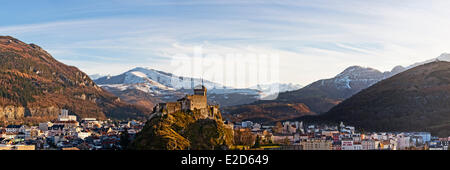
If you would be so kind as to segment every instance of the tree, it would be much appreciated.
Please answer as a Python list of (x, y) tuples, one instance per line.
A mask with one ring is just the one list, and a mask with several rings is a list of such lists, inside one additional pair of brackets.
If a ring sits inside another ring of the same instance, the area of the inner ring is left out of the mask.
[(283, 127), (283, 125), (279, 122), (277, 122), (275, 126), (274, 126), (272, 130), (273, 130), (274, 133), (282, 133)]
[(126, 150), (130, 142), (129, 137), (128, 129), (126, 127), (122, 133), (121, 132), (120, 141), (120, 145), (121, 145), (123, 150)]
[(289, 141), (288, 137), (285, 137), (282, 141), (281, 143), (285, 145), (289, 145), (290, 143), (290, 139)]
[(254, 144), (253, 148), (259, 148), (260, 146), (260, 141), (261, 139), (259, 135), (257, 135), (255, 140), (255, 144)]
[(255, 140), (255, 135), (253, 134), (252, 133), (250, 129), (238, 129), (240, 130), (235, 130), (234, 137), (234, 143), (237, 145), (252, 146), (254, 144)]

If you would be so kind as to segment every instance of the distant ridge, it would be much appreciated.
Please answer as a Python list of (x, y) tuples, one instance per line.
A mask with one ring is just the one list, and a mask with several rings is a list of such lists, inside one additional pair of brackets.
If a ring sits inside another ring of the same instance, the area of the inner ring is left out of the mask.
[[(391, 71), (381, 72), (372, 68), (357, 66), (351, 66), (332, 78), (319, 80), (297, 90), (280, 93), (277, 99), (268, 101), (260, 100), (248, 104), (244, 104), (240, 106), (225, 107), (224, 117), (237, 119), (236, 116), (249, 118), (250, 117), (254, 117), (250, 120), (258, 121), (265, 120), (280, 120), (277, 118), (280, 118), (278, 114), (273, 114), (274, 110), (272, 110), (272, 114), (263, 114), (259, 110), (263, 108), (262, 104), (303, 104), (308, 107), (313, 114), (306, 115), (306, 116), (318, 114), (319, 115), (327, 112), (332, 108), (344, 100), (382, 80), (386, 79), (412, 68), (436, 61), (450, 61), (450, 53), (442, 53), (439, 57), (416, 63), (406, 67), (400, 66), (394, 67)], [(283, 114), (287, 111), (296, 116), (296, 111), (288, 111), (290, 109), (287, 105), (281, 106), (277, 108), (279, 114)], [(252, 115), (258, 115), (259, 115), (259, 119)], [(290, 121), (295, 119), (286, 119)]]
[[(342, 101), (363, 89), (364, 89), (374, 84), (379, 81), (403, 71), (403, 67), (399, 66), (395, 68), (390, 72), (381, 72), (375, 69), (358, 66), (351, 66), (332, 78), (319, 80), (297, 90), (284, 92), (279, 94), (277, 99), (264, 101), (265, 100), (260, 100), (253, 103), (224, 108), (224, 117), (239, 121), (246, 120), (250, 120), (263, 123), (273, 123), (276, 121), (288, 120), (298, 118), (307, 115), (315, 115), (327, 112), (330, 109)], [(309, 109), (296, 109), (297, 107), (291, 107), (293, 106), (303, 106)], [(267, 110), (270, 105), (270, 111)]]
[(203, 83), (201, 78), (195, 78), (179, 76), (150, 68), (140, 67), (135, 68), (116, 76), (107, 76), (96, 79), (95, 82), (104, 89), (118, 96), (125, 101), (132, 103), (138, 104), (147, 108), (153, 108), (154, 105), (160, 102), (164, 102), (176, 100), (182, 97), (186, 94), (192, 93), (190, 89), (198, 85), (203, 84), (208, 90), (208, 102), (219, 104), (222, 106), (229, 106), (250, 103), (259, 99), (260, 95), (260, 91), (256, 89), (227, 87), (221, 84), (203, 79)]
[(446, 137), (450, 136), (450, 62), (436, 60), (436, 61), (423, 64), (384, 80), (356, 94), (333, 108), (327, 113), (317, 117), (318, 121), (332, 121), (337, 122), (342, 121), (370, 131), (428, 131), (437, 136)]

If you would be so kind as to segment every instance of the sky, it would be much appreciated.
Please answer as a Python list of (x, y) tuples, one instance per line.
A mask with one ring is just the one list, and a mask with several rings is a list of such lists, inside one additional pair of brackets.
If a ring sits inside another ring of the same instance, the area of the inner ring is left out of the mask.
[(375, 0), (371, 1), (349, 0), (297, 0), (293, 1), (233, 0), (214, 1), (210, 0), (175, 1), (165, 0), (129, 0), (125, 1), (113, 0), (40, 0), (28, 1), (20, 0), (10, 1), (2, 0), (0, 14), (0, 35), (10, 35), (28, 43), (40, 45), (61, 62), (78, 67), (87, 74), (117, 75), (135, 67), (147, 67), (185, 76), (200, 77), (235, 87), (246, 87), (261, 83), (279, 82), (306, 85), (320, 79), (333, 77), (349, 66), (357, 65), (387, 71), (398, 65), (405, 66), (436, 57), (445, 52), (450, 52), (450, 5), (450, 1), (442, 0)]

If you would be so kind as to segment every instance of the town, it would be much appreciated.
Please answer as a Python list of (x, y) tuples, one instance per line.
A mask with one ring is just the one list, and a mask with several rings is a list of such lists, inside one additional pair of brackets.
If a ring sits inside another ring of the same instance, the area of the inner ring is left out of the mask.
[(0, 150), (116, 150), (123, 149), (128, 143), (144, 126), (144, 122), (135, 120), (129, 121), (114, 121), (109, 119), (105, 121), (96, 120), (95, 118), (82, 118), (79, 123), (77, 120), (77, 116), (68, 114), (68, 110), (61, 109), (61, 113), (55, 121), (39, 123), (39, 126), (15, 125), (9, 125), (5, 127), (0, 127)]
[[(266, 126), (249, 121), (242, 122), (225, 122), (234, 128), (234, 146), (227, 149), (240, 150), (448, 150), (448, 146), (450, 138), (440, 138), (432, 136), (427, 132), (386, 132), (362, 133), (355, 130), (355, 127), (346, 125), (342, 122), (338, 126), (316, 125), (304, 125), (303, 122), (279, 122), (272, 126)], [(58, 117), (55, 121), (39, 123), (39, 126), (15, 125), (9, 125), (5, 127), (0, 127), (0, 150), (120, 150), (125, 149), (135, 136), (144, 126), (145, 122), (136, 120), (126, 121), (117, 121), (109, 120), (101, 121), (94, 118), (84, 118), (77, 121), (77, 116), (68, 114), (68, 110), (63, 109)]]
[(303, 125), (303, 122), (291, 122), (287, 121), (282, 123), (278, 122), (275, 126), (264, 126), (260, 124), (249, 121), (239, 122), (234, 124), (235, 134), (235, 145), (240, 147), (234, 148), (237, 149), (294, 150), (448, 150), (448, 146), (450, 138), (440, 138), (432, 136), (429, 132), (381, 132), (365, 133), (357, 132), (353, 126), (347, 126), (342, 122), (338, 126), (316, 125)]

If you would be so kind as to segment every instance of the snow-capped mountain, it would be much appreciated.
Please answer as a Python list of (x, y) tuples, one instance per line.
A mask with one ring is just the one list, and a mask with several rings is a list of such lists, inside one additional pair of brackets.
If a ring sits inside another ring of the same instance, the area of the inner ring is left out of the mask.
[(386, 75), (379, 71), (375, 69), (370, 68), (366, 68), (358, 66), (351, 66), (346, 69), (342, 72), (331, 79), (327, 79), (319, 80), (319, 86), (334, 86), (334, 88), (341, 89), (351, 89), (355, 87), (356, 85), (358, 89), (360, 86), (367, 87), (385, 78), (385, 77), (390, 75), (391, 74), (386, 74)]
[(375, 69), (370, 68), (366, 68), (358, 66), (353, 66), (349, 67), (335, 77), (331, 79), (327, 79), (319, 80), (321, 86), (326, 86), (326, 84), (333, 84), (337, 88), (351, 89), (356, 86), (357, 90), (363, 87), (362, 89), (366, 88), (372, 85), (381, 80), (389, 78), (399, 73), (415, 67), (421, 65), (436, 61), (450, 61), (450, 53), (442, 53), (439, 57), (428, 60), (421, 62), (416, 63), (408, 66), (407, 67), (399, 66), (394, 67), (391, 71), (381, 72)]
[[(319, 80), (297, 90), (279, 93), (274, 100), (259, 100), (251, 104), (229, 107), (225, 107), (225, 117), (239, 121), (247, 120), (251, 120), (256, 122), (265, 123), (286, 118), (285, 114), (303, 116), (298, 110), (293, 108), (293, 106), (303, 106), (309, 110), (308, 114), (320, 114), (326, 112), (333, 107), (345, 99), (370, 86), (380, 81), (397, 73), (403, 67), (399, 67), (387, 72), (381, 72), (375, 69), (358, 66), (351, 66), (346, 69), (332, 78)], [(270, 114), (254, 114), (260, 112), (261, 109), (267, 108), (267, 106), (271, 106), (270, 110)]]
[[(279, 94), (275, 100), (265, 100), (267, 101), (260, 100), (253, 103), (256, 106), (281, 103), (299, 104), (303, 104), (308, 107), (311, 111), (319, 114), (327, 111), (338, 103), (364, 89), (382, 80), (390, 77), (404, 70), (404, 67), (398, 66), (390, 71), (382, 72), (372, 68), (357, 66), (350, 66), (332, 78), (319, 80), (297, 90), (282, 92)], [(279, 110), (288, 110), (289, 107), (281, 107), (280, 105)], [(233, 107), (239, 110), (239, 107)]]
[(146, 92), (146, 99), (149, 95), (162, 101), (172, 101), (178, 99), (184, 95), (192, 93), (192, 89), (196, 86), (203, 85), (208, 89), (208, 97), (211, 102), (222, 105), (231, 105), (252, 102), (260, 98), (261, 92), (255, 89), (242, 89), (227, 87), (217, 83), (197, 78), (184, 77), (161, 71), (149, 68), (138, 67), (116, 76), (106, 76), (94, 80), (99, 86), (119, 96), (125, 96), (130, 97), (130, 91), (134, 94), (143, 94), (134, 92), (133, 91)]
[[(382, 80), (389, 78), (397, 74), (417, 66), (436, 61), (450, 61), (450, 54), (445, 53), (436, 58), (413, 64), (407, 67), (399, 66), (394, 67), (391, 71), (382, 72), (372, 68), (357, 66), (352, 66), (347, 68), (335, 76), (331, 78), (319, 80), (308, 85), (298, 90), (284, 92), (279, 94), (277, 99), (268, 101), (260, 100), (252, 103), (253, 111), (244, 110), (249, 105), (237, 106), (227, 108), (230, 114), (237, 113), (242, 117), (243, 114), (252, 114), (252, 112), (258, 112), (258, 109), (266, 105), (271, 104), (275, 105), (280, 103), (285, 104), (287, 103), (292, 104), (303, 104), (309, 108), (313, 112), (319, 114), (324, 113), (344, 100)], [(288, 106), (281, 106), (277, 105), (277, 111), (285, 111), (291, 108)], [(276, 119), (278, 115), (272, 115), (272, 119)], [(295, 111), (291, 111), (287, 113), (295, 114)], [(254, 119), (258, 121), (262, 119)], [(269, 119), (266, 116), (265, 119)]]
[(272, 83), (270, 84), (261, 84), (254, 86), (250, 87), (250, 89), (254, 89), (259, 90), (265, 92), (265, 91), (269, 91), (271, 89), (276, 89), (279, 91), (277, 92), (282, 92), (298, 90), (298, 89), (302, 88), (302, 86), (298, 84), (288, 83)]
[(93, 74), (91, 75), (87, 75), (93, 80), (97, 79), (103, 77), (104, 77), (107, 75), (97, 74)]
[(117, 76), (109, 76), (100, 78), (95, 80), (95, 82), (102, 86), (115, 86), (123, 89), (130, 88), (138, 88), (143, 91), (164, 90), (172, 91), (179, 90), (189, 90), (198, 85), (204, 85), (208, 90), (208, 92), (217, 94), (230, 93), (247, 93), (255, 95), (259, 94), (258, 90), (248, 89), (237, 89), (221, 85), (221, 84), (202, 79), (178, 76), (173, 74), (148, 68), (138, 67)]
[(255, 86), (250, 87), (250, 89), (254, 89), (260, 91), (261, 91), (261, 98), (266, 98), (269, 96), (280, 93), (284, 92), (297, 90), (301, 88), (302, 88), (302, 86), (298, 84), (288, 83), (272, 83), (270, 84), (259, 84)]
[(422, 62), (418, 62), (406, 67), (405, 70), (407, 70), (414, 67), (429, 63), (436, 61), (445, 61), (450, 62), (450, 53), (444, 53), (439, 56), (435, 58), (427, 60)]
[(330, 111), (320, 116), (319, 120), (326, 122), (334, 122), (345, 121), (353, 126), (360, 127), (366, 130), (383, 131), (387, 130), (392, 131), (415, 131), (426, 130), (437, 136), (446, 137), (450, 135), (448, 124), (450, 120), (450, 105), (448, 105), (448, 96), (450, 96), (449, 85), (450, 81), (450, 62), (438, 61), (421, 65), (410, 69), (389, 79), (384, 80), (352, 96), (331, 109)]

